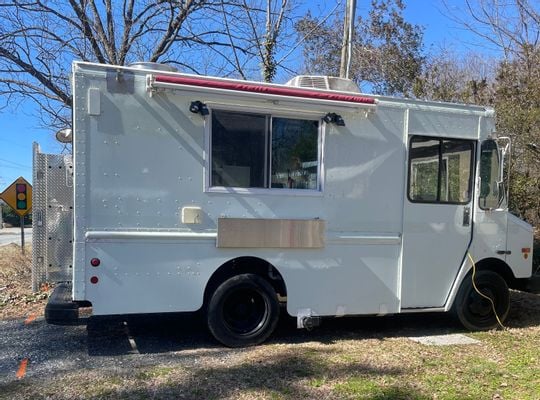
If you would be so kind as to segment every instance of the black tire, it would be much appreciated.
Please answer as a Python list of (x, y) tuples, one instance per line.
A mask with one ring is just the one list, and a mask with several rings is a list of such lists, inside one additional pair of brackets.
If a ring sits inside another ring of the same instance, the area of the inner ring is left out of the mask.
[[(473, 331), (481, 331), (494, 329), (500, 326), (493, 311), (493, 306), (490, 301), (479, 295), (473, 286), (470, 274), (464, 280), (461, 285), (454, 303), (454, 311), (458, 319), (466, 329)], [(478, 271), (475, 276), (475, 283), (480, 292), (492, 299), (498, 316), (503, 324), (509, 312), (510, 305), (509, 290), (504, 279), (497, 273), (490, 271)]]
[(221, 343), (229, 347), (242, 347), (256, 345), (265, 341), (273, 332), (278, 322), (280, 310), (276, 292), (272, 286), (263, 278), (254, 274), (242, 274), (230, 278), (222, 283), (214, 292), (208, 304), (207, 313), (207, 324), (212, 335)]

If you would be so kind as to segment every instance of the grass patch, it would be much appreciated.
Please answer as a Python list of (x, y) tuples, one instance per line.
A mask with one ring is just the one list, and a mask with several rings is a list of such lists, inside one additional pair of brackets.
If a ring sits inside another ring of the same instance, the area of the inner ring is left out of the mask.
[(144, 370), (138, 373), (136, 377), (138, 379), (144, 380), (156, 378), (160, 378), (165, 377), (171, 374), (175, 369), (171, 367), (157, 366), (156, 367), (146, 370)]
[(350, 378), (344, 383), (336, 385), (335, 392), (337, 398), (343, 398), (359, 400), (427, 400), (432, 398), (420, 393), (414, 388), (401, 384), (385, 385), (372, 380), (364, 378)]
[(346, 382), (336, 385), (334, 389), (337, 398), (342, 398), (360, 400), (426, 400), (434, 398), (421, 393), (415, 387), (408, 387), (405, 383), (392, 382), (392, 384), (386, 384), (378, 382), (368, 378), (349, 378)]
[(335, 390), (338, 395), (344, 395), (348, 397), (361, 398), (367, 398), (367, 396), (376, 396), (382, 392), (380, 385), (375, 382), (365, 378), (354, 377), (348, 379), (343, 383), (338, 384), (335, 386)]
[(325, 383), (326, 382), (326, 378), (322, 377), (318, 378), (316, 378), (312, 379), (309, 383), (310, 386), (314, 388), (318, 388), (322, 387)]

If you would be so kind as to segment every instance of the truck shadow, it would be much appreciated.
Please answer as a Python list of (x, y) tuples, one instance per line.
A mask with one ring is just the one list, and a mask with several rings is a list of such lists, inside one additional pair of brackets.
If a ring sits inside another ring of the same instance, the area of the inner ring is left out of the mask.
[[(92, 317), (87, 320), (88, 342), (88, 353), (92, 356), (117, 355), (135, 353), (143, 354), (162, 353), (205, 348), (221, 348), (222, 346), (213, 339), (206, 328), (203, 317), (199, 313), (180, 314), (136, 315), (118, 318), (110, 317)], [(328, 344), (342, 340), (358, 340), (380, 338), (440, 335), (465, 332), (449, 313), (406, 314), (382, 317), (348, 317), (323, 319), (321, 326), (311, 331), (296, 329), (296, 320), (282, 312), (279, 324), (269, 343), (289, 344), (315, 341)], [(519, 292), (512, 292), (510, 314), (506, 325), (511, 328), (521, 328), (540, 325), (540, 296)]]
[[(201, 316), (197, 314), (169, 314), (165, 315), (140, 315), (118, 318), (107, 318), (93, 317), (88, 320), (87, 328), (88, 334), (88, 354), (94, 356), (119, 355), (133, 353), (145, 354), (162, 353), (205, 348), (218, 348), (222, 347), (209, 333)], [(309, 331), (296, 329), (296, 319), (282, 314), (277, 328), (268, 343), (287, 344), (309, 342), (315, 341), (328, 344), (341, 340), (383, 338), (399, 336), (415, 336), (455, 332), (458, 328), (447, 315), (397, 316), (381, 317), (345, 317), (337, 319), (331, 318), (323, 320), (321, 326)]]

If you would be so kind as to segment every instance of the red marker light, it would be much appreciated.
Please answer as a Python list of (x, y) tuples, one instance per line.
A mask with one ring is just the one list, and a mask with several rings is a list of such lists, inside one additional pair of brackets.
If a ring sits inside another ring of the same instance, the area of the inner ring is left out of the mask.
[(90, 278), (90, 282), (93, 284), (97, 284), (99, 280), (97, 276), (93, 276)]
[(94, 267), (96, 267), (100, 265), (100, 259), (96, 258), (92, 258), (90, 262), (90, 264)]

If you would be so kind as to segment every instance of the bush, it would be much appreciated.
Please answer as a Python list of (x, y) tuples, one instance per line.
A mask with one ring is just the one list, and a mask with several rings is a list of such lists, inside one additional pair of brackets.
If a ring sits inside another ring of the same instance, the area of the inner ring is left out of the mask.
[[(13, 226), (20, 226), (20, 217), (8, 206), (4, 204), (1, 205), (2, 210), (3, 222), (6, 224)], [(25, 226), (31, 225), (32, 223), (32, 217), (31, 213), (26, 215), (25, 214), (24, 221)]]

